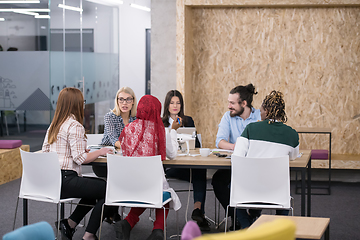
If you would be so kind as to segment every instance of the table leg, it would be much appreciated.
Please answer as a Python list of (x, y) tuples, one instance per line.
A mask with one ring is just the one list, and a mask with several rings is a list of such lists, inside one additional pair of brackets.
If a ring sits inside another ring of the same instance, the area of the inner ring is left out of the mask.
[(3, 119), (4, 111), (1, 110), (0, 113), (0, 126), (1, 124), (0, 129), (0, 136), (3, 136)]
[(325, 240), (329, 240), (330, 238), (329, 232), (330, 222), (326, 229), (324, 234), (324, 238)]
[(308, 163), (307, 172), (307, 177), (308, 175), (307, 182), (307, 216), (310, 217), (311, 215), (311, 156), (310, 159)]
[(65, 204), (60, 204), (60, 219), (64, 219), (65, 211)]
[(27, 199), (23, 199), (23, 226), (28, 225), (28, 201)]
[(306, 189), (305, 188), (306, 184), (305, 175), (306, 169), (302, 169), (301, 172), (301, 216), (305, 216), (305, 199), (306, 191), (305, 193)]

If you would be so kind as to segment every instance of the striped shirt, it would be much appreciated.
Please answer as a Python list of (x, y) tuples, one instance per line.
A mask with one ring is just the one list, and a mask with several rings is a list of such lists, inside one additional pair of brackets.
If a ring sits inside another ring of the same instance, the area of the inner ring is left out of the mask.
[(42, 148), (42, 152), (57, 152), (61, 169), (64, 170), (71, 170), (76, 171), (81, 176), (81, 164), (86, 160), (87, 156), (85, 150), (87, 145), (87, 141), (85, 137), (85, 130), (82, 124), (81, 125), (72, 114), (61, 126), (55, 142), (51, 144), (48, 143), (48, 136), (49, 128), (47, 131)]
[[(121, 133), (125, 126), (125, 124), (121, 116), (116, 116), (112, 111), (107, 113), (104, 117), (104, 126), (105, 124), (104, 131), (104, 136), (102, 140), (101, 145), (111, 146), (115, 146), (115, 142), (119, 140), (119, 137)], [(136, 120), (136, 117), (134, 117), (130, 116), (129, 120), (129, 124), (130, 123)]]
[(241, 136), (237, 139), (233, 155), (252, 157), (276, 157), (288, 155), (290, 160), (294, 160), (298, 156), (299, 152), (299, 138), (298, 134), (295, 130), (281, 122), (274, 122), (269, 124), (269, 120), (262, 121), (248, 124)]

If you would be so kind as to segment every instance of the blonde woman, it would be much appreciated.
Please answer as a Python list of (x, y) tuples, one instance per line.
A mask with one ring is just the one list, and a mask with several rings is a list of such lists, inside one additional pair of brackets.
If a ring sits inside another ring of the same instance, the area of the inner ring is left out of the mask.
[(123, 87), (118, 90), (115, 99), (115, 105), (114, 109), (107, 113), (104, 117), (104, 136), (102, 140), (102, 145), (113, 146), (117, 148), (120, 148), (119, 136), (126, 125), (136, 120), (136, 116), (137, 102), (135, 95), (132, 89), (128, 87)]

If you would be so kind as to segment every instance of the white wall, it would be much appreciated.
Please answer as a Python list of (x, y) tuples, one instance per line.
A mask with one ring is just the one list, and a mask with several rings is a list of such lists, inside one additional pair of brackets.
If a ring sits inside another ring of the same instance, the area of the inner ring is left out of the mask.
[(152, 0), (152, 16), (151, 23), (152, 27), (151, 54), (151, 93), (158, 98), (163, 104), (166, 94), (169, 90), (176, 89), (176, 0)]
[(146, 61), (145, 56), (146, 42), (145, 33), (145, 29), (150, 28), (151, 24), (151, 14), (152, 13), (130, 7), (129, 4), (134, 3), (145, 6), (150, 7), (150, 0), (124, 0), (124, 4), (120, 6), (119, 10), (120, 26), (120, 87), (127, 86), (133, 89), (137, 98), (140, 99), (145, 93), (145, 65)]

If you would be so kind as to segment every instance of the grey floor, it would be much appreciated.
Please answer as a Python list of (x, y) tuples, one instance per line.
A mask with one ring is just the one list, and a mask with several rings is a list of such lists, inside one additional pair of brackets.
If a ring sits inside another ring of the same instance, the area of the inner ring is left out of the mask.
[[(333, 178), (331, 195), (312, 195), (312, 216), (319, 217), (328, 217), (331, 219), (330, 224), (330, 239), (342, 240), (351, 239), (360, 239), (360, 234), (358, 230), (360, 223), (359, 217), (360, 217), (359, 203), (360, 195), (360, 172), (355, 170), (333, 171)], [(8, 183), (0, 185), (0, 237), (11, 230), (14, 215), (17, 197), (20, 185), (20, 179)], [(48, 221), (52, 226), (56, 218), (56, 206), (52, 204), (30, 201), (29, 206), (29, 223), (34, 223), (40, 221)], [(28, 127), (28, 131), (19, 135), (15, 131), (8, 137), (0, 137), (0, 139), (22, 139), (24, 144), (29, 144), (31, 151), (40, 150), (45, 133), (42, 126), (32, 129)], [(141, 217), (140, 221), (131, 232), (131, 239), (145, 240), (151, 232), (152, 228), (152, 224), (149, 218), (149, 211), (146, 211)], [(192, 193), (184, 192), (178, 193), (183, 207), (178, 212), (178, 220), (181, 231), (188, 218), (189, 221), (192, 210)], [(215, 198), (212, 191), (208, 191), (206, 202), (206, 214), (210, 219), (215, 219)], [(176, 220), (174, 211), (170, 211), (167, 221), (168, 238), (177, 233), (176, 226)], [(115, 239), (115, 233), (112, 225), (105, 223), (102, 230), (102, 239)], [(295, 194), (294, 183), (292, 180), (291, 186), (294, 199), (295, 207), (294, 215), (300, 215), (300, 195)], [(190, 186), (187, 182), (177, 181), (170, 181), (170, 185), (175, 189), (186, 189)], [(16, 227), (22, 226), (22, 201), (20, 201), (19, 208), (17, 215)], [(318, 180), (323, 180), (326, 176), (325, 171), (313, 171), (313, 179)], [(84, 232), (84, 227), (78, 227), (73, 239), (81, 239)], [(213, 223), (211, 226), (211, 233), (224, 231), (223, 224), (218, 230)], [(84, 167), (84, 172), (91, 172), (91, 167)], [(220, 212), (221, 215), (220, 220), (224, 217), (225, 213), (222, 208)], [(208, 188), (211, 188), (210, 179), (208, 181)], [(69, 214), (69, 207), (66, 207), (66, 213)], [(212, 171), (209, 171), (210, 178)], [(265, 213), (271, 213), (266, 210)]]

